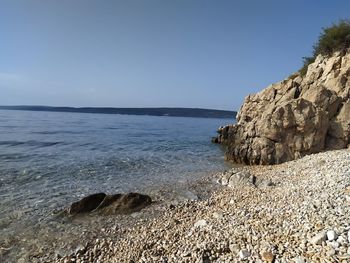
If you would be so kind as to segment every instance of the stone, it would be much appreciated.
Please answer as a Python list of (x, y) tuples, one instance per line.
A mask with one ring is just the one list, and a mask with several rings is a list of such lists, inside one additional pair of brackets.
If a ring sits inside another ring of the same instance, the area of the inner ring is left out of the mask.
[(336, 254), (334, 253), (336, 253), (334, 248), (330, 248), (327, 252), (327, 256), (331, 257), (332, 256)]
[(262, 259), (267, 262), (272, 263), (274, 260), (274, 255), (270, 252), (263, 252), (261, 255)]
[(326, 234), (327, 236), (327, 240), (332, 241), (336, 239), (337, 237), (337, 235), (335, 231), (333, 230), (329, 230), (329, 232), (328, 230)]
[(225, 172), (222, 177), (221, 180), (221, 184), (224, 186), (228, 185), (230, 178), (232, 174), (228, 172)]
[(195, 228), (205, 227), (207, 225), (207, 221), (202, 219), (203, 220), (198, 220), (194, 225)]
[(255, 186), (256, 177), (252, 175), (248, 172), (244, 172), (243, 171), (235, 173), (230, 177), (228, 185), (230, 187), (235, 187), (245, 185), (251, 186)]
[(71, 205), (68, 212), (72, 215), (77, 214), (90, 212), (97, 208), (104, 199), (106, 196), (106, 194), (104, 193), (97, 193), (85, 197), (78, 201), (71, 204)]
[(338, 236), (337, 240), (336, 241), (341, 244), (346, 244), (347, 242), (345, 238), (341, 236)]
[(322, 242), (326, 240), (326, 234), (325, 232), (321, 232), (312, 237), (309, 241), (311, 244), (318, 245), (322, 244)]
[(214, 211), (213, 216), (215, 219), (219, 219), (223, 218), (223, 214), (221, 213), (215, 212)]
[(250, 252), (248, 250), (244, 249), (242, 250), (240, 250), (238, 254), (240, 259), (243, 260), (247, 259), (250, 255)]
[(151, 204), (152, 200), (149, 196), (136, 193), (119, 194), (111, 195), (107, 195), (104, 193), (98, 193), (87, 196), (78, 201), (73, 203), (68, 210), (68, 213), (72, 215), (81, 214), (96, 211), (98, 211), (102, 214), (127, 214), (132, 213), (138, 211), (147, 206)]
[(234, 162), (248, 164), (276, 164), (300, 158), (306, 155), (328, 150), (346, 148), (350, 142), (350, 90), (348, 78), (350, 70), (350, 49), (344, 54), (335, 54), (331, 56), (318, 56), (313, 64), (309, 65), (306, 76), (302, 76), (298, 73), (294, 74), (289, 78), (269, 86), (257, 94), (248, 95), (237, 115), (237, 123), (219, 128), (216, 142), (221, 143), (225, 149), (225, 158)]
[(110, 196), (109, 195), (109, 199), (113, 201), (112, 202), (108, 201), (108, 205), (104, 207), (103, 202), (101, 205), (103, 205), (103, 206), (98, 208), (99, 213), (107, 215), (116, 214), (129, 214), (140, 211), (142, 209), (148, 206), (152, 203), (152, 200), (150, 196), (137, 193), (128, 193), (126, 194), (118, 194)]
[(304, 257), (296, 257), (295, 259), (294, 257), (294, 262), (297, 263), (305, 263), (306, 262)]
[(331, 247), (336, 248), (337, 248), (341, 245), (336, 241), (332, 241), (328, 243)]

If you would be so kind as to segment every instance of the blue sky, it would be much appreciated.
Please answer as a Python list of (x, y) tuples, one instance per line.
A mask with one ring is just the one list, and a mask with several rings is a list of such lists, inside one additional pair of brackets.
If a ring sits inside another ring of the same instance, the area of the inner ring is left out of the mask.
[(272, 83), (281, 80), (300, 68), (303, 56), (309, 55), (322, 27), (328, 26), (340, 19), (349, 18), (350, 1), (306, 0), (285, 1), (277, 0), (254, 1), (250, 0), (127, 0), (123, 1), (111, 0), (69, 0), (35, 1), (0, 0), (0, 105), (100, 106), (123, 107), (196, 107), (238, 110), (246, 95), (257, 92)]

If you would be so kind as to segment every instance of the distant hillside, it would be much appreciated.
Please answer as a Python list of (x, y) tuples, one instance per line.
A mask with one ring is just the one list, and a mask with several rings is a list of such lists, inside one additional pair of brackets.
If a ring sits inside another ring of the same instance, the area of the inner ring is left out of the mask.
[(0, 106), (0, 109), (5, 110), (15, 110), (38, 111), (65, 112), (86, 113), (114, 114), (137, 115), (163, 116), (184, 117), (216, 118), (236, 118), (236, 112), (234, 111), (217, 110), (211, 109), (187, 108), (122, 108), (100, 107), (83, 107), (79, 108), (73, 107), (60, 107), (38, 106)]

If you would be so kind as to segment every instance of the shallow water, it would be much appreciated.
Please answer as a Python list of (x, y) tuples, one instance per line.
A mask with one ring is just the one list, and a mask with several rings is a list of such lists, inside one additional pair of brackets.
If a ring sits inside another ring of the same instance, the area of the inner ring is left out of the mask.
[[(185, 185), (209, 173), (227, 169), (220, 147), (210, 142), (211, 137), (215, 136), (217, 127), (234, 121), (227, 119), (215, 119), (113, 115), (45, 112), (15, 111), (0, 110), (0, 244), (8, 245), (10, 239), (33, 229), (44, 222), (51, 222), (53, 212), (59, 210), (83, 196), (97, 192), (112, 193), (134, 191), (146, 192), (151, 188), (176, 185)], [(1, 237), (7, 237), (6, 243)]]

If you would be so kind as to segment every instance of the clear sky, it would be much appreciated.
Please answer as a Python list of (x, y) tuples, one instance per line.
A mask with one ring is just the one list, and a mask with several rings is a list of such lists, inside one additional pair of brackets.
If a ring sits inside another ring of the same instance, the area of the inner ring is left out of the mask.
[(238, 110), (246, 94), (257, 92), (272, 83), (281, 80), (300, 68), (303, 56), (310, 55), (313, 44), (317, 39), (322, 27), (328, 26), (342, 18), (349, 18), (350, 0), (344, 0), (263, 0), (122, 0), (49, 0), (0, 0), (0, 105), (98, 106), (125, 107), (196, 107)]

